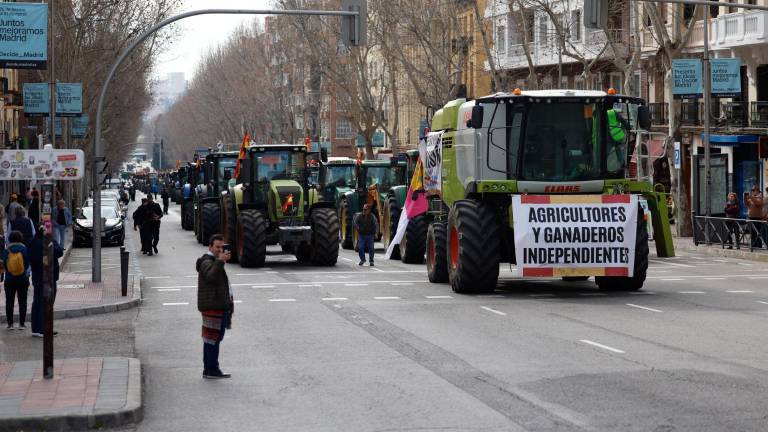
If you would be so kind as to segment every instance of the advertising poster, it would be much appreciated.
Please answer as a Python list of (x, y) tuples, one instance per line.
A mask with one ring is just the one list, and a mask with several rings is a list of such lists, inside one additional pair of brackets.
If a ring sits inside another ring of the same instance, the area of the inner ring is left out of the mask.
[(89, 117), (87, 114), (84, 114), (79, 117), (74, 118), (70, 120), (71, 136), (75, 138), (83, 138), (88, 135)]
[(44, 3), (29, 3), (1, 2), (0, 7), (0, 68), (15, 69), (47, 69), (48, 22), (48, 5)]
[(63, 117), (73, 117), (80, 116), (82, 112), (82, 83), (56, 83), (56, 90), (57, 97), (56, 104), (56, 115)]
[(77, 180), (83, 178), (85, 163), (84, 151), (77, 149), (51, 149), (47, 150), (0, 150), (0, 180)]
[(728, 98), (741, 96), (741, 58), (720, 58), (710, 60), (711, 80), (711, 88), (713, 97)]
[(699, 98), (703, 97), (702, 62), (698, 59), (673, 59), (672, 63), (673, 95), (675, 99), (680, 99)]
[(638, 210), (638, 198), (634, 195), (616, 195), (513, 195), (514, 234), (517, 265), (522, 271), (522, 277), (608, 276), (633, 276)]
[(46, 83), (23, 83), (23, 89), (24, 115), (27, 117), (40, 117), (47, 116), (50, 108), (49, 85)]

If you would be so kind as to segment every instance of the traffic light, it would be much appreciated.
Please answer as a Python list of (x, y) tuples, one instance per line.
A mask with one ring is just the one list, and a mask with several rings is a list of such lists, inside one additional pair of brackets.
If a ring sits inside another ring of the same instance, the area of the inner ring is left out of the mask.
[(358, 12), (358, 16), (344, 16), (341, 18), (342, 32), (342, 41), (347, 47), (358, 46), (365, 46), (367, 43), (367, 0), (342, 0), (342, 11), (354, 11)]
[(583, 19), (585, 28), (598, 29), (607, 29), (608, 15), (608, 0), (584, 0), (584, 15)]

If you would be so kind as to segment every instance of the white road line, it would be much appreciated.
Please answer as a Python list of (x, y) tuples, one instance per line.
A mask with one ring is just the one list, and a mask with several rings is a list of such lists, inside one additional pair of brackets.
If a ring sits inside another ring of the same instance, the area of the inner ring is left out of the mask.
[(394, 286), (409, 286), (413, 285), (413, 283), (407, 282), (394, 282), (390, 284)]
[(345, 257), (341, 257), (341, 259), (349, 262), (353, 262), (351, 261), (353, 260)]
[(143, 278), (148, 279), (168, 279), (171, 277), (169, 276), (146, 276)]
[(663, 278), (660, 280), (665, 281), (682, 281), (685, 279), (679, 278)]
[(763, 304), (768, 305), (768, 302), (764, 301), (757, 301), (757, 303), (759, 303)]
[(705, 294), (705, 292), (703, 291), (682, 291), (677, 293), (681, 294)]
[(625, 354), (625, 351), (618, 349), (605, 345), (589, 340), (580, 340), (580, 342), (597, 347), (616, 353), (621, 354)]
[(250, 287), (253, 288), (275, 288), (275, 285), (254, 285)]
[(506, 313), (493, 309), (489, 307), (483, 306), (481, 306), (481, 309), (500, 315), (504, 316), (508, 315)]
[(181, 291), (181, 289), (175, 288), (172, 288), (168, 289), (159, 289), (156, 291), (161, 292), (176, 292)]
[(279, 272), (277, 271), (266, 271), (263, 273), (270, 274), (279, 274)]
[(604, 293), (579, 293), (576, 295), (583, 296), (606, 296), (606, 294)]
[(196, 278), (199, 276), (197, 275), (187, 275), (183, 277), (187, 278)]
[(196, 288), (196, 285), (178, 285), (174, 286), (165, 286), (151, 287), (157, 289), (176, 288)]
[(633, 292), (628, 292), (628, 294), (633, 295), (655, 295), (656, 293), (657, 292), (643, 291), (631, 291)]
[(737, 265), (746, 266), (751, 266), (754, 264), (748, 263), (744, 263), (738, 262)]
[(425, 296), (425, 298), (430, 299), (450, 299), (454, 298), (452, 296), (444, 295), (438, 295), (434, 296)]
[(730, 262), (727, 260), (719, 259), (715, 259), (712, 261), (716, 262), (725, 263)]
[(321, 285), (317, 284), (300, 284), (297, 286), (303, 288), (312, 287), (318, 287)]
[(383, 270), (382, 270), (376, 267), (373, 267), (372, 270), (379, 272), (388, 272)]
[(662, 311), (657, 309), (651, 308), (633, 304), (625, 304), (630, 307), (631, 307), (645, 310), (658, 313), (661, 313)]
[(162, 303), (163, 306), (174, 306), (189, 305), (189, 303), (187, 302), (177, 302), (175, 303)]
[(348, 300), (348, 298), (340, 297), (326, 297), (328, 298), (323, 298), (320, 300), (327, 301), (343, 301)]
[(752, 277), (748, 277), (748, 279), (756, 280), (763, 279), (768, 279), (768, 276), (754, 276)]
[[(662, 279), (670, 277), (684, 279), (700, 279), (708, 277), (714, 277), (711, 275), (674, 275), (672, 276), (666, 275), (662, 276), (648, 276), (647, 279)], [(744, 278), (756, 276), (765, 276), (762, 274), (734, 274), (729, 276), (728, 274), (729, 278), (740, 277), (744, 277)]]
[[(357, 274), (374, 273), (372, 272), (367, 272), (363, 270), (359, 270), (357, 271), (338, 271), (316, 272), (312, 271), (294, 272), (287, 272), (282, 274), (289, 275), (306, 275), (310, 274), (312, 275), (335, 274)], [(424, 273), (424, 270), (382, 270), (375, 267), (372, 270), (383, 273)]]
[(553, 294), (529, 294), (528, 297), (536, 298), (551, 297), (555, 297), (555, 295)]
[(233, 303), (238, 304), (242, 303), (244, 301), (240, 300), (234, 300)]
[(708, 280), (725, 280), (725, 278), (715, 277), (706, 277), (703, 279)]
[(296, 300), (297, 299), (289, 298), (284, 298), (282, 299), (269, 299), (269, 302), (295, 302)]
[(366, 283), (344, 283), (344, 286), (351, 287), (355, 287), (368, 286), (368, 284)]
[(753, 293), (753, 291), (747, 290), (730, 290), (725, 292), (732, 293)]
[(385, 296), (383, 297), (374, 297), (374, 300), (397, 300), (401, 299), (401, 297), (393, 296)]
[(691, 268), (696, 267), (695, 265), (683, 264), (657, 260), (649, 259), (649, 262), (657, 263), (658, 264), (671, 266), (678, 267), (682, 267)]
[[(309, 282), (306, 281), (302, 282), (270, 282), (269, 285), (284, 286), (313, 287), (318, 287), (324, 285), (336, 285), (350, 283), (347, 281), (315, 281)], [(391, 280), (368, 281), (368, 285), (377, 284), (406, 283), (404, 282), (413, 283), (422, 283), (427, 281), (425, 280), (407, 280), (403, 281)], [(248, 286), (261, 285), (251, 282), (249, 283), (236, 283), (231, 285), (235, 287), (242, 286)], [(177, 286), (180, 287), (197, 287), (195, 286)], [(174, 288), (170, 286), (166, 288)]]

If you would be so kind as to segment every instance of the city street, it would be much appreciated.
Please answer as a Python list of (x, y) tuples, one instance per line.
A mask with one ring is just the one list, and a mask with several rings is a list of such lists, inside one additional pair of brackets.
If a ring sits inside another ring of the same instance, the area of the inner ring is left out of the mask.
[[(380, 249), (376, 267), (358, 267), (356, 253), (343, 251), (336, 267), (316, 268), (299, 264), (273, 247), (265, 268), (254, 269), (226, 266), (237, 299), (233, 323), (222, 344), (222, 369), (233, 374), (232, 380), (202, 380), (201, 318), (197, 310), (195, 260), (206, 251), (189, 231), (180, 230), (179, 206), (171, 204), (171, 214), (163, 219), (158, 256), (134, 255), (146, 279), (135, 331), (137, 355), (144, 366), (144, 419), (135, 431), (221, 430), (310, 431), (452, 430), (545, 431), (597, 430), (602, 431), (765, 431), (768, 384), (766, 318), (768, 314), (768, 266), (756, 262), (683, 253), (672, 259), (652, 259), (644, 290), (630, 293), (600, 292), (592, 282), (563, 282), (559, 280), (521, 280), (507, 267), (502, 268), (502, 281), (493, 295), (456, 295), (447, 284), (429, 284), (423, 266), (384, 260)], [(137, 235), (130, 237), (135, 251)]]

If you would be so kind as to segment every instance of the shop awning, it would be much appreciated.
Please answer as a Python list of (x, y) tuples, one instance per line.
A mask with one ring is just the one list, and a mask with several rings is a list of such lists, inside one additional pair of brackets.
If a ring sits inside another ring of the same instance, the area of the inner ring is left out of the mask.
[[(759, 135), (710, 135), (710, 143), (721, 146), (737, 146), (741, 144), (748, 143), (757, 143), (759, 140)], [(701, 134), (702, 141), (706, 134)]]

